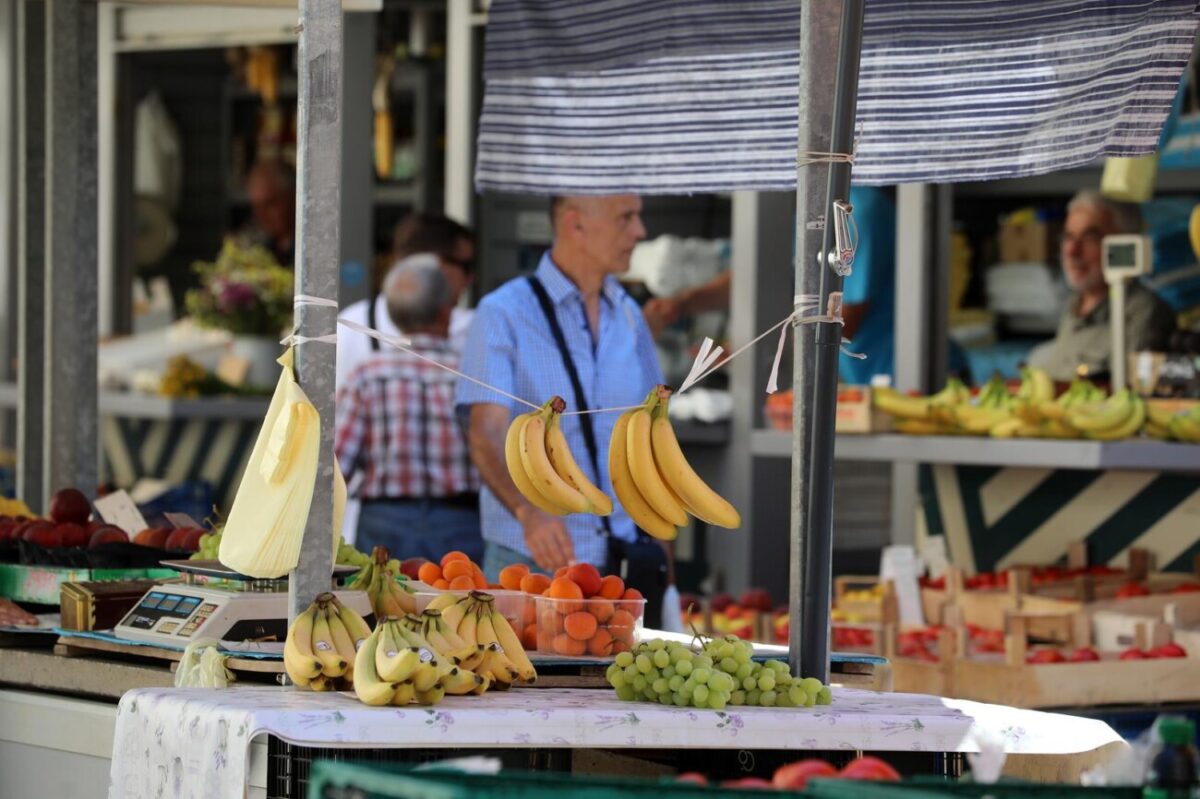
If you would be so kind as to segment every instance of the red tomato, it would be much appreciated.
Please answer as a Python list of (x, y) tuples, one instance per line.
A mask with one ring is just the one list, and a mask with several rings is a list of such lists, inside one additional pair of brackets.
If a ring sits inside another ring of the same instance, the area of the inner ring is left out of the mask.
[(1182, 647), (1175, 643), (1168, 643), (1150, 650), (1147, 654), (1151, 657), (1156, 658), (1183, 658), (1187, 657), (1187, 651)]
[(1140, 660), (1147, 659), (1148, 654), (1135, 647), (1133, 647), (1121, 653), (1119, 657), (1120, 660)]
[(781, 766), (774, 774), (772, 782), (775, 788), (787, 790), (802, 790), (806, 788), (809, 779), (816, 778), (834, 778), (838, 777), (838, 771), (830, 764), (823, 760), (814, 758), (802, 760)]
[(1049, 664), (1065, 662), (1066, 659), (1058, 649), (1047, 648), (1036, 650), (1027, 656), (1027, 663), (1034, 664)]
[(1130, 581), (1121, 586), (1116, 593), (1116, 598), (1128, 598), (1140, 596), (1145, 596), (1150, 594), (1149, 590), (1140, 584), (1134, 581)]
[(869, 756), (865, 756), (853, 760), (843, 768), (839, 775), (842, 778), (854, 780), (887, 781), (900, 781), (900, 774), (885, 761)]
[(1090, 647), (1084, 647), (1074, 650), (1069, 659), (1072, 662), (1078, 662), (1099, 661), (1100, 658), (1096, 651)]
[(1194, 583), (1184, 583), (1175, 587), (1172, 591), (1172, 593), (1195, 593), (1200, 592), (1200, 584)]

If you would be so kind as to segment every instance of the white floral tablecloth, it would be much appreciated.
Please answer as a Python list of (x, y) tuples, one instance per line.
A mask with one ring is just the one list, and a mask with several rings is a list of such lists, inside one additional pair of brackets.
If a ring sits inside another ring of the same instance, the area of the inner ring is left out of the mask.
[(250, 740), (263, 733), (301, 745), (385, 748), (418, 747), (719, 748), (902, 751), (976, 751), (972, 728), (1003, 737), (1008, 753), (1063, 755), (1093, 751), (1120, 738), (1103, 721), (913, 694), (890, 694), (835, 688), (833, 706), (809, 709), (733, 708), (721, 713), (620, 701), (607, 690), (525, 689), (474, 697), (448, 697), (438, 707), (373, 708), (359, 703), (352, 693), (313, 693), (272, 686), (224, 689), (138, 689), (124, 694), (118, 709), (111, 774), (110, 799), (242, 797), (245, 793)]

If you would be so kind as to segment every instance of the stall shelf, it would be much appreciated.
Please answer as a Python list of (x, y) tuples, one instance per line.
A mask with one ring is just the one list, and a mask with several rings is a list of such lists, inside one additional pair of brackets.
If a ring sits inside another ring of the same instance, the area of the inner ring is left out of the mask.
[[(997, 439), (963, 436), (918, 436), (894, 434), (873, 435), (839, 435), (836, 440), (835, 457), (842, 460), (1023, 467), (1070, 469), (1114, 469), (1193, 473), (1200, 472), (1200, 448), (1192, 444), (1137, 440), (1115, 442), (1033, 439)], [(774, 431), (759, 430), (752, 434), (751, 451), (761, 456), (791, 457), (791, 435)]]

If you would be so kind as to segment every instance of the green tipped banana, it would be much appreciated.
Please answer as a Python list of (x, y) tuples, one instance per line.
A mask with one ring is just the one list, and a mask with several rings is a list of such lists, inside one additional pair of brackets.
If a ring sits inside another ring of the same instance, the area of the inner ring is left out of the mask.
[(1086, 437), (1096, 440), (1113, 441), (1126, 439), (1135, 436), (1140, 430), (1145, 420), (1145, 402), (1139, 397), (1134, 395), (1132, 400), (1130, 413), (1124, 422), (1116, 426), (1099, 430), (1093, 430), (1085, 432)]

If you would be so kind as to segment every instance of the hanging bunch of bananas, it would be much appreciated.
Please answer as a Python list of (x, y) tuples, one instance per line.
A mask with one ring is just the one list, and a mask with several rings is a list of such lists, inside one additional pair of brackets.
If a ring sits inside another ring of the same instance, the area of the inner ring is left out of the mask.
[(1161, 440), (1172, 440), (1193, 443), (1200, 443), (1200, 403), (1185, 409), (1163, 407), (1152, 402), (1147, 404), (1147, 414), (1145, 430), (1150, 437)]
[(495, 609), (492, 595), (473, 592), (463, 598), (444, 593), (434, 601), (442, 606), (428, 608), (419, 616), (390, 617), (382, 619), (357, 654), (354, 671), (354, 690), (360, 700), (369, 705), (437, 704), (447, 695), (482, 694), (490, 688), (504, 689), (517, 680), (532, 683), (536, 678), (536, 672), (508, 623)]
[(353, 581), (346, 587), (350, 590), (366, 591), (374, 614), (377, 619), (389, 616), (401, 616), (416, 612), (416, 603), (412, 588), (408, 584), (406, 578), (400, 574), (400, 564), (398, 560), (390, 559), (388, 551), (385, 547), (375, 546), (367, 563), (358, 573)]
[(323, 593), (301, 614), (296, 617), (288, 631), (284, 649), (284, 663), (287, 674), (296, 685), (307, 687), (315, 691), (327, 691), (346, 686), (353, 678), (357, 653), (371, 634), (369, 626), (354, 610), (341, 603), (333, 593)]
[(508, 471), (519, 491), (536, 507), (548, 513), (559, 516), (575, 513), (591, 513), (605, 517), (613, 511), (612, 501), (585, 476), (570, 451), (560, 425), (561, 416), (566, 403), (556, 395), (538, 410), (518, 416), (511, 423), (506, 438), (505, 454)]
[(669, 387), (659, 386), (650, 392), (642, 406), (623, 413), (615, 423), (609, 447), (609, 470), (614, 492), (628, 514), (639, 527), (659, 539), (670, 540), (677, 536), (678, 528), (687, 524), (689, 514), (711, 525), (732, 529), (741, 526), (740, 514), (731, 504), (712, 489), (698, 476), (687, 461), (678, 442), (668, 415)]
[(970, 404), (970, 390), (960, 379), (951, 377), (941, 391), (931, 396), (909, 396), (889, 387), (872, 388), (872, 400), (875, 407), (895, 418), (894, 427), (899, 432), (918, 435), (954, 434), (961, 432), (956, 421), (957, 408)]

